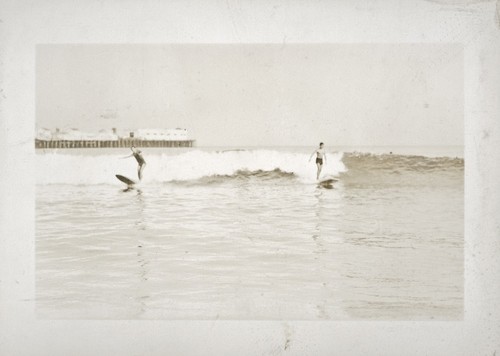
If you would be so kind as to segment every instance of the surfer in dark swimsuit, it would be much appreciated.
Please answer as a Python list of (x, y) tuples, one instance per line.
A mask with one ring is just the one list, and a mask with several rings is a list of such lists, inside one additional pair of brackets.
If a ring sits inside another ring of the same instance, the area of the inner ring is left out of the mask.
[(139, 180), (142, 180), (142, 173), (146, 164), (144, 157), (142, 156), (142, 152), (138, 149), (133, 146), (131, 148), (132, 154), (128, 156), (124, 157), (125, 158), (132, 157), (132, 156), (137, 160), (138, 164), (138, 176)]
[(311, 155), (309, 159), (310, 162), (315, 153), (316, 154), (317, 176), (318, 181), (322, 168), (324, 162), (326, 165), (326, 154), (324, 150), (324, 145), (322, 142), (319, 144), (319, 148), (314, 151)]

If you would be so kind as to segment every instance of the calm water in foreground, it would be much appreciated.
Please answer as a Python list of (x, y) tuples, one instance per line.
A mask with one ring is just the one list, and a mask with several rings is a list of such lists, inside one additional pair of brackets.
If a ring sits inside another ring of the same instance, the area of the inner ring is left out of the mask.
[(315, 182), (315, 164), (308, 161), (311, 149), (282, 148), (277, 149), (222, 150), (208, 149), (173, 150), (143, 149), (146, 160), (145, 178), (138, 188), (126, 191), (114, 174), (137, 178), (134, 158), (119, 159), (129, 153), (126, 149), (45, 151), (37, 153), (36, 222), (36, 285), (37, 315), (41, 318), (128, 319), (234, 319), (354, 320), (359, 319), (395, 320), (455, 320), (463, 318), (463, 212), (464, 162), (452, 150), (415, 149), (386, 154), (383, 149), (366, 152), (330, 152), (324, 174), (337, 176), (339, 181), (331, 187), (320, 187)]

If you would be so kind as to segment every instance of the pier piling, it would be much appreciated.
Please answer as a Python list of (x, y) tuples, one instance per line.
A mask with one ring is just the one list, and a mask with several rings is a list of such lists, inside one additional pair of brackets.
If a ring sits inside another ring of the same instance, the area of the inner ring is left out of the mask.
[(126, 139), (110, 140), (45, 140), (35, 139), (35, 149), (41, 149), (76, 148), (127, 148), (132, 146), (139, 147), (193, 147), (195, 140), (145, 140), (130, 138), (124, 138)]

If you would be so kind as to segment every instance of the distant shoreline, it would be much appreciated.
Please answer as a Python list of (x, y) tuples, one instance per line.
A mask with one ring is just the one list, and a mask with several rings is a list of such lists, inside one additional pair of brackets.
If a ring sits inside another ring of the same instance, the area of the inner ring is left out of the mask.
[[(414, 156), (435, 157), (464, 158), (465, 150), (463, 146), (327, 146), (327, 154), (345, 153), (346, 154), (365, 154), (382, 155), (391, 154), (395, 155)], [(303, 153), (310, 155), (314, 147), (312, 146), (198, 146), (200, 145), (187, 146), (185, 142), (181, 143), (177, 147), (171, 140), (169, 146), (160, 146), (146, 145), (140, 146), (136, 143), (136, 147), (143, 147), (147, 149), (147, 154), (176, 154), (192, 150), (221, 153), (230, 152), (260, 151), (262, 150), (271, 152)], [(67, 154), (76, 154), (91, 155), (98, 154), (102, 152), (112, 152), (125, 148), (129, 148), (132, 144), (130, 140), (122, 146), (98, 147), (99, 146), (90, 147), (43, 147), (36, 150), (36, 152), (42, 154), (46, 152), (57, 152)]]

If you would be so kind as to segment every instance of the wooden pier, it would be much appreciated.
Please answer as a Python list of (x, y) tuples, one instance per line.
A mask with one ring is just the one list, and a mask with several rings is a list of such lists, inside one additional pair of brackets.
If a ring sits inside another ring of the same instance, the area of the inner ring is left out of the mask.
[(139, 147), (193, 147), (195, 140), (145, 140), (130, 138), (125, 139), (111, 140), (45, 140), (35, 139), (35, 149), (42, 149), (65, 148), (128, 148), (132, 146)]

